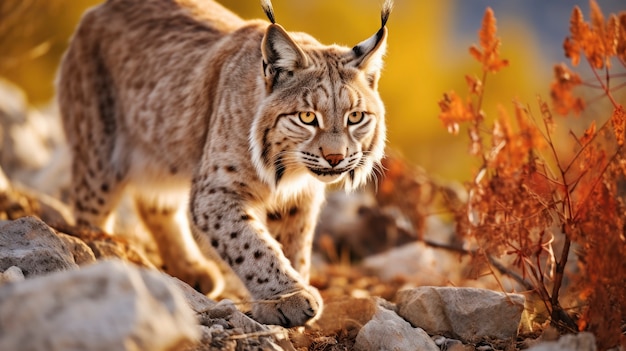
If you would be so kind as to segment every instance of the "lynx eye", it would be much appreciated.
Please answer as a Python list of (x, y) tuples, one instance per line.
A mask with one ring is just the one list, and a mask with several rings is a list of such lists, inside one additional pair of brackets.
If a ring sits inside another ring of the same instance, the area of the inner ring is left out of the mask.
[(307, 111), (309, 112), (300, 112), (299, 111), (298, 116), (301, 122), (307, 125), (317, 125), (317, 121), (316, 114), (313, 112)]
[(365, 113), (366, 112), (353, 111), (355, 112), (351, 112), (348, 116), (348, 125), (354, 125), (359, 123), (364, 119)]

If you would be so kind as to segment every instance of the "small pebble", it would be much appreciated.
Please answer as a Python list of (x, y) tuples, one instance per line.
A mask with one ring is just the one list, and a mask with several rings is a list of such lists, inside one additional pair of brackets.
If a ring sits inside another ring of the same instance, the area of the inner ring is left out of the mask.
[(437, 346), (439, 346), (443, 345), (446, 340), (447, 339), (443, 336), (439, 335), (435, 335), (433, 336), (432, 337), (433, 342), (434, 341)]
[(5, 270), (7, 271), (0, 273), (0, 283), (8, 283), (17, 282), (25, 280), (24, 274), (20, 268), (16, 266), (12, 266)]

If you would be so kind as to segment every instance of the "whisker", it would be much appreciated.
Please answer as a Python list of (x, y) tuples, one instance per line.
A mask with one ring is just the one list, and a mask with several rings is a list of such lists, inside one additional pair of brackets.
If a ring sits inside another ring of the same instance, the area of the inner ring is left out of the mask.
[(379, 181), (385, 176), (384, 166), (379, 162), (374, 163), (372, 170), (374, 170), (373, 171), (371, 175), (372, 178), (371, 178), (374, 183), (375, 188), (374, 188), (377, 193), (379, 185)]

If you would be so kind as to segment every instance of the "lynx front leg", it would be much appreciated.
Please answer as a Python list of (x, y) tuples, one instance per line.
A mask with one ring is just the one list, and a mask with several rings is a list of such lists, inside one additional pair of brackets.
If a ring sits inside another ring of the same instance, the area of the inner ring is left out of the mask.
[(323, 192), (315, 193), (310, 196), (301, 196), (298, 202), (286, 207), (284, 211), (273, 212), (267, 214), (267, 224), (270, 232), (274, 237), (282, 246), (282, 250), (291, 263), (294, 268), (298, 271), (305, 282), (309, 283), (312, 247), (314, 232), (323, 198)]
[(268, 324), (276, 324), (288, 327), (299, 326), (314, 318), (320, 313), (323, 303), (317, 290), (309, 285), (292, 266), (283, 253), (278, 242), (270, 234), (259, 213), (248, 207), (243, 196), (228, 187), (209, 185), (194, 187), (191, 200), (191, 213), (193, 233), (201, 248), (206, 251), (215, 250), (231, 267), (244, 283), (255, 300), (252, 313), (254, 318), (260, 322)]

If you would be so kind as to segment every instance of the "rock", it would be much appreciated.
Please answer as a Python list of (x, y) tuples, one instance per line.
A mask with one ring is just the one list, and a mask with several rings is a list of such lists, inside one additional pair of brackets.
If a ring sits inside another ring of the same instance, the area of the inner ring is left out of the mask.
[(398, 314), (415, 326), (420, 327), (430, 334), (439, 334), (469, 342), (474, 342), (484, 338), (508, 339), (516, 336), (524, 306), (524, 296), (517, 294), (506, 294), (489, 290), (472, 288), (430, 287), (420, 287), (398, 292), (397, 297)]
[(17, 184), (12, 184), (0, 168), (0, 219), (16, 219), (27, 216), (35, 216), (47, 223), (54, 226), (66, 226), (74, 222), (69, 209), (65, 204), (52, 197)]
[(356, 350), (391, 350), (396, 351), (413, 350), (436, 351), (440, 350), (427, 333), (422, 328), (414, 328), (406, 321), (400, 317), (394, 312), (378, 305), (376, 312), (371, 320), (364, 325), (359, 332), (354, 346)]
[(6, 177), (0, 168), (0, 220), (12, 220), (31, 215), (37, 215), (39, 211), (38, 202), (16, 191), (7, 177)]
[(222, 300), (211, 308), (199, 314), (198, 317), (203, 327), (204, 327), (200, 346), (185, 351), (226, 350), (273, 350), (277, 351), (287, 349), (293, 349), (289, 340), (285, 329), (280, 327), (271, 327), (258, 323), (239, 311), (231, 300)]
[(234, 303), (229, 300), (223, 300), (218, 303), (201, 294), (184, 282), (174, 277), (170, 277), (171, 281), (176, 285), (183, 294), (188, 304), (195, 313), (201, 324), (201, 342), (197, 345), (184, 350), (187, 351), (224, 350), (254, 350), (258, 349), (269, 350), (289, 350), (293, 349), (285, 328), (265, 326), (255, 321), (238, 310)]
[(0, 270), (4, 270), (12, 266), (18, 266), (27, 278), (52, 272), (78, 268), (71, 251), (65, 243), (42, 221), (34, 217), (26, 217), (0, 224)]
[(186, 283), (179, 279), (174, 277), (169, 276), (173, 284), (175, 284), (182, 293), (186, 301), (189, 306), (195, 313), (200, 314), (205, 312), (215, 307), (217, 303), (205, 295), (200, 293), (194, 289)]
[(73, 271), (60, 272), (14, 284), (0, 285), (0, 350), (153, 350), (176, 350), (197, 341), (200, 335), (194, 314), (188, 306), (179, 290), (163, 274), (153, 270), (141, 269), (116, 261), (105, 261)]
[(28, 201), (34, 204), (32, 213), (27, 213), (27, 215), (33, 215), (41, 219), (46, 223), (52, 226), (65, 226), (73, 224), (74, 220), (70, 208), (65, 204), (49, 195), (26, 187), (19, 184), (12, 184), (12, 191), (15, 197), (20, 197), (28, 199)]
[(15, 266), (11, 266), (2, 273), (0, 275), (0, 285), (4, 283), (9, 283), (22, 281), (25, 279), (24, 275), (22, 271), (19, 267)]
[(25, 95), (19, 88), (5, 80), (0, 79), (0, 162), (9, 178), (14, 180), (19, 179), (21, 183), (33, 189), (58, 197), (64, 188), (70, 184), (70, 158), (62, 128), (59, 112), (57, 106), (50, 106), (44, 110), (31, 108), (28, 104)]
[(94, 263), (96, 260), (95, 256), (93, 252), (88, 245), (79, 238), (62, 233), (58, 233), (59, 238), (63, 241), (70, 250), (74, 258), (75, 264), (82, 265)]
[(237, 350), (237, 341), (230, 338), (230, 334), (226, 332), (224, 325), (214, 324), (216, 325), (208, 326), (201, 325), (201, 335), (200, 342), (196, 346), (183, 350), (186, 351), (215, 351), (220, 350), (229, 351), (233, 351)]
[(387, 281), (397, 277), (404, 277), (410, 280), (415, 280), (424, 285), (443, 285), (451, 281), (461, 281), (462, 263), (457, 255), (446, 250), (432, 248), (421, 242), (413, 242), (384, 252), (376, 255), (369, 256), (363, 260), (362, 266), (371, 273)]
[(154, 264), (142, 253), (127, 241), (117, 236), (111, 236), (103, 233), (100, 237), (92, 238), (84, 238), (84, 240), (94, 254), (97, 259), (112, 259), (110, 258), (120, 259), (147, 268), (155, 268)]
[[(201, 326), (201, 340), (197, 345), (191, 348), (185, 349), (182, 351), (242, 351), (253, 350), (276, 351), (291, 350), (295, 351), (294, 347), (284, 348), (280, 345), (272, 341), (267, 335), (263, 338), (260, 338), (256, 335), (233, 335), (227, 328), (220, 324), (215, 324), (211, 326)], [(285, 340), (290, 345), (289, 340)]]
[(542, 342), (537, 345), (531, 347), (526, 351), (596, 351), (596, 341), (594, 335), (588, 332), (582, 332), (576, 335), (570, 334), (561, 336), (557, 341)]

